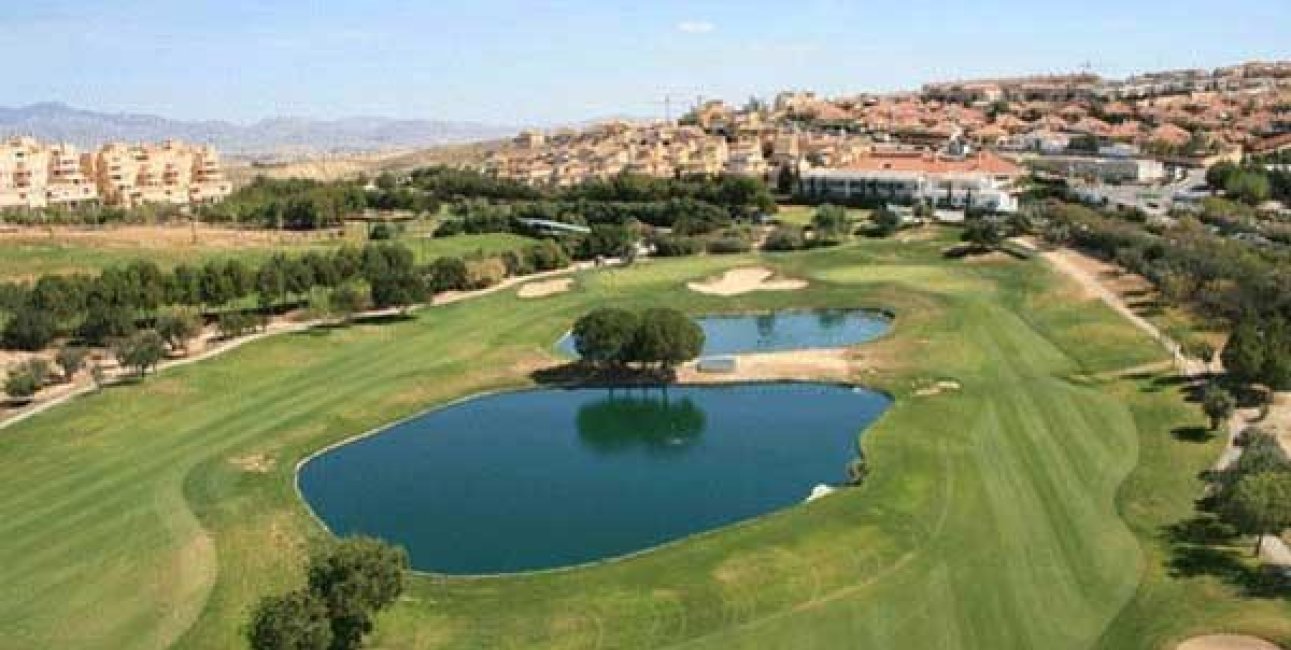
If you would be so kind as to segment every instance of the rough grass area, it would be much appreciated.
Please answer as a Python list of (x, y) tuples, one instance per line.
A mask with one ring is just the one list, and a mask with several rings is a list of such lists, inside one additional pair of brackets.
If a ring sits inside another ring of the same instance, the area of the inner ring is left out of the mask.
[[(405, 598), (379, 621), (376, 648), (1156, 648), (1204, 631), (1228, 630), (1291, 642), (1291, 607), (1285, 598), (1259, 596), (1241, 581), (1239, 554), (1180, 564), (1177, 525), (1190, 520), (1200, 471), (1216, 457), (1220, 443), (1179, 440), (1170, 431), (1204, 424), (1166, 377), (1145, 376), (1099, 383), (1087, 377), (1163, 358), (1147, 339), (1099, 303), (1082, 297), (1038, 260), (976, 265), (941, 258), (949, 235), (923, 242), (870, 241), (811, 253), (657, 261), (580, 276), (580, 291), (523, 302), (512, 291), (419, 312), (414, 320), (281, 336), (130, 386), (110, 389), (0, 432), (0, 585), (0, 648), (234, 648), (254, 599), (292, 583), (305, 547), (326, 535), (308, 515), (292, 487), (295, 462), (324, 445), (475, 390), (524, 385), (574, 318), (595, 305), (676, 306), (695, 312), (778, 307), (884, 306), (898, 313), (893, 334), (858, 351), (874, 367), (856, 379), (893, 392), (897, 403), (864, 439), (873, 472), (864, 487), (626, 560), (573, 571), (484, 580), (415, 578)], [(752, 263), (811, 281), (804, 291), (719, 298), (690, 293), (684, 284)], [(915, 399), (911, 393), (931, 380), (955, 380), (961, 390)]]

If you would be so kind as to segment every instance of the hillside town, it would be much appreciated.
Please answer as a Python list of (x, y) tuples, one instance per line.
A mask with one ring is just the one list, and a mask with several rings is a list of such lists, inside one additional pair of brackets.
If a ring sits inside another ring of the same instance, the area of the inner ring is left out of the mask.
[(500, 178), (563, 187), (627, 172), (662, 177), (725, 173), (758, 176), (779, 186), (808, 194), (948, 202), (953, 206), (1008, 211), (1017, 207), (1007, 191), (1011, 183), (1029, 172), (1058, 175), (1094, 187), (1128, 184), (1189, 186), (1191, 172), (1225, 160), (1239, 161), (1244, 154), (1266, 154), (1291, 148), (1291, 61), (1250, 63), (1211, 70), (1183, 70), (1137, 75), (1124, 80), (1107, 80), (1088, 73), (932, 83), (915, 92), (825, 98), (810, 92), (783, 92), (768, 103), (754, 99), (739, 108), (717, 99), (700, 103), (678, 120), (636, 124), (617, 120), (582, 130), (526, 131), (489, 157), (483, 167)]
[(92, 152), (84, 152), (69, 144), (42, 142), (30, 137), (16, 136), (0, 142), (0, 209), (73, 209), (95, 205), (132, 209), (145, 203), (182, 206), (217, 202), (232, 193), (232, 185), (224, 177), (218, 152), (213, 147), (170, 140), (155, 144), (108, 143)]

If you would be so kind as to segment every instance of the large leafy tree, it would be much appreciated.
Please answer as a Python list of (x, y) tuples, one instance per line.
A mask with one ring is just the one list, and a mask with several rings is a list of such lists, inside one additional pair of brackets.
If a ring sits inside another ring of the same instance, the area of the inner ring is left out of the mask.
[(0, 335), (0, 344), (9, 349), (36, 351), (44, 348), (54, 338), (56, 326), (54, 317), (46, 311), (30, 306), (24, 306), (11, 316)]
[(132, 368), (141, 377), (147, 374), (148, 370), (156, 366), (165, 355), (165, 340), (154, 330), (143, 330), (117, 342), (114, 348), (115, 356), (121, 366), (127, 368)]
[(1211, 431), (1218, 430), (1222, 423), (1232, 415), (1236, 406), (1234, 398), (1228, 391), (1213, 383), (1207, 385), (1203, 392), (1201, 406), (1210, 423)]
[(309, 590), (297, 590), (284, 595), (269, 596), (261, 600), (254, 611), (246, 632), (248, 642), (252, 650), (328, 650), (334, 642), (326, 604)]
[(1266, 356), (1263, 338), (1254, 319), (1247, 316), (1237, 323), (1221, 354), (1221, 359), (1227, 372), (1240, 382), (1248, 383), (1258, 381), (1264, 367)]
[(407, 555), (402, 549), (389, 546), (375, 539), (359, 537), (342, 541), (323, 553), (312, 557), (307, 568), (307, 582), (309, 590), (323, 602), (327, 610), (332, 632), (332, 648), (343, 650), (360, 647), (363, 637), (373, 628), (372, 616), (395, 602), (403, 590), (405, 576), (409, 565)]
[(699, 355), (704, 345), (705, 337), (703, 330), (691, 319), (684, 314), (672, 308), (653, 308), (642, 311), (631, 348), (630, 360), (648, 363), (657, 363), (666, 368), (671, 368), (682, 362), (693, 359)]
[(572, 332), (576, 348), (583, 359), (595, 363), (622, 363), (628, 359), (639, 324), (638, 316), (630, 311), (614, 308), (599, 308), (585, 315), (576, 322)]
[(155, 330), (172, 350), (186, 353), (189, 341), (201, 334), (203, 323), (201, 317), (195, 312), (188, 310), (175, 310), (159, 316), (156, 321)]
[(1244, 476), (1238, 480), (1223, 504), (1222, 514), (1239, 532), (1257, 536), (1254, 554), (1259, 555), (1263, 535), (1269, 534), (1276, 535), (1291, 525), (1291, 472), (1259, 472)]
[(812, 218), (812, 224), (819, 236), (829, 239), (837, 239), (846, 234), (849, 222), (847, 210), (840, 206), (825, 204), (817, 208)]

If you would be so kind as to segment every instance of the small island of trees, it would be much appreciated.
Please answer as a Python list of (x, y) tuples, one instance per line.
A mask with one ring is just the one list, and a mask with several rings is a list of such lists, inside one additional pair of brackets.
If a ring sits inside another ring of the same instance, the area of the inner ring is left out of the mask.
[(598, 370), (625, 371), (633, 369), (656, 370), (670, 373), (676, 366), (699, 356), (705, 343), (705, 333), (690, 317), (672, 308), (652, 308), (637, 312), (614, 308), (600, 308), (586, 314), (575, 323), (573, 330), (575, 346), (583, 361)]

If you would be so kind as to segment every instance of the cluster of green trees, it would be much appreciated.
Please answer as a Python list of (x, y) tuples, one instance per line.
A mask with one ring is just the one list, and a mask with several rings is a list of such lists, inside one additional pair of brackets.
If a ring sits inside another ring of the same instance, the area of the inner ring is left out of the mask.
[(1282, 315), (1269, 315), (1247, 314), (1239, 318), (1221, 355), (1225, 369), (1233, 379), (1239, 382), (1263, 384), (1276, 390), (1291, 390), (1291, 325)]
[(1140, 213), (1125, 211), (1100, 211), (1071, 203), (1049, 202), (1041, 209), (1045, 219), (1044, 234), (1050, 242), (1074, 245), (1094, 253), (1150, 280), (1160, 291), (1164, 300), (1173, 304), (1190, 305), (1206, 316), (1234, 323), (1246, 318), (1262, 319), (1276, 316), (1291, 317), (1291, 253), (1276, 247), (1253, 247), (1216, 234), (1196, 219), (1182, 216), (1175, 224), (1158, 223), (1147, 224)]
[(623, 367), (633, 364), (656, 365), (667, 370), (700, 355), (705, 342), (705, 333), (694, 321), (679, 311), (669, 308), (652, 308), (637, 312), (616, 308), (599, 308), (577, 319), (573, 329), (575, 347), (584, 361), (598, 366)]
[(250, 184), (237, 190), (220, 203), (201, 207), (199, 217), (206, 222), (252, 224), (260, 227), (277, 229), (308, 230), (340, 226), (346, 217), (363, 209), (368, 203), (362, 185), (354, 182), (339, 182), (327, 183), (304, 179), (275, 180), (259, 176)]
[(246, 628), (246, 636), (252, 650), (353, 650), (362, 646), (364, 639), (374, 628), (374, 616), (394, 603), (403, 592), (409, 564), (405, 551), (370, 538), (359, 537), (343, 540), (311, 553), (307, 563), (305, 585), (283, 594), (266, 597), (258, 603)]
[(826, 203), (817, 207), (812, 216), (809, 233), (803, 228), (790, 224), (781, 224), (769, 233), (763, 244), (764, 249), (770, 251), (790, 251), (837, 245), (849, 237), (852, 230), (851, 217), (845, 207)]
[(299, 257), (276, 254), (257, 268), (238, 260), (211, 261), (201, 266), (182, 264), (167, 272), (151, 261), (137, 260), (125, 266), (107, 268), (98, 275), (43, 275), (31, 286), (19, 285), (3, 293), (14, 303), (7, 306), (11, 314), (0, 337), (0, 345), (11, 349), (40, 350), (58, 335), (77, 336), (89, 344), (98, 345), (133, 334), (139, 324), (164, 325), (168, 323), (162, 308), (183, 307), (212, 311), (241, 306), (252, 296), (263, 310), (299, 303), (316, 287), (334, 288), (351, 281), (363, 281), (371, 287), (374, 303), (383, 307), (411, 304), (422, 297), (421, 282), (411, 251), (401, 246), (374, 243), (363, 248), (344, 247), (328, 253), (311, 252)]
[(1291, 466), (1275, 435), (1256, 429), (1243, 432), (1244, 450), (1232, 466), (1214, 476), (1215, 491), (1212, 505), (1223, 521), (1231, 526), (1237, 533), (1256, 536), (1254, 554), (1259, 555), (1263, 535), (1278, 535), (1291, 525)]
[(1291, 171), (1270, 169), (1260, 164), (1246, 164), (1240, 165), (1225, 161), (1211, 166), (1206, 172), (1206, 182), (1212, 189), (1224, 191), (1226, 196), (1249, 205), (1257, 205), (1270, 199), (1274, 199), (1285, 202), (1291, 202)]
[(374, 243), (361, 247), (346, 246), (327, 252), (312, 251), (297, 257), (277, 253), (257, 268), (235, 259), (211, 261), (201, 266), (180, 265), (166, 272), (150, 261), (135, 261), (125, 266), (105, 269), (98, 275), (44, 275), (32, 284), (8, 284), (1, 293), (0, 309), (10, 314), (0, 334), (0, 347), (34, 351), (42, 349), (58, 336), (74, 337), (92, 346), (132, 336), (140, 327), (155, 330), (172, 351), (183, 352), (187, 341), (199, 333), (206, 317), (216, 318), (223, 333), (238, 336), (261, 323), (258, 317), (312, 302), (328, 306), (329, 312), (343, 317), (370, 308), (408, 307), (438, 292), (482, 288), (507, 276), (567, 267), (570, 259), (556, 243), (544, 241), (489, 261), (441, 258), (428, 265), (418, 265), (411, 250), (399, 244)]

